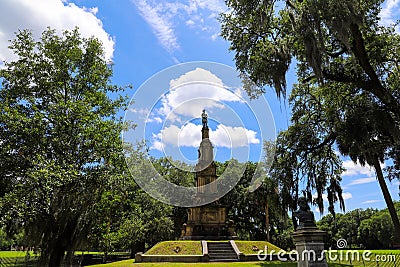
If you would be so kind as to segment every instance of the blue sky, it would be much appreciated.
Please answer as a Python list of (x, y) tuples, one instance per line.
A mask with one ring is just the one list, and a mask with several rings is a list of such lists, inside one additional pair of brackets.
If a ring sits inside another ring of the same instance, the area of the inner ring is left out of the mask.
[[(44, 29), (49, 26), (59, 31), (79, 26), (84, 36), (94, 35), (104, 42), (106, 58), (112, 59), (114, 66), (113, 82), (120, 85), (132, 84), (134, 88), (129, 94), (133, 96), (135, 90), (143, 89), (143, 95), (135, 105), (130, 115), (137, 119), (147, 111), (155, 111), (153, 120), (162, 107), (174, 107), (168, 102), (162, 102), (162, 93), (169, 89), (171, 79), (183, 79), (188, 72), (195, 71), (198, 65), (189, 65), (189, 69), (182, 68), (168, 74), (163, 83), (159, 72), (176, 64), (195, 61), (210, 61), (234, 67), (234, 53), (228, 51), (229, 44), (219, 36), (219, 23), (216, 19), (219, 13), (227, 10), (222, 0), (120, 0), (116, 1), (82, 0), (1, 0), (0, 9), (4, 11), (0, 19), (0, 61), (13, 59), (13, 55), (7, 50), (7, 42), (18, 29), (27, 28), (33, 30), (35, 36), (39, 36)], [(257, 151), (257, 140), (262, 141), (261, 132), (268, 132), (265, 136), (274, 135), (267, 129), (270, 122), (268, 118), (258, 126), (250, 112), (246, 112), (246, 105), (241, 102), (231, 100), (236, 95), (234, 90), (226, 97), (216, 96), (214, 104), (209, 103), (210, 126), (214, 136), (219, 160), (226, 160), (232, 151), (223, 145), (224, 134), (246, 134), (256, 152), (249, 153), (256, 156), (251, 160), (255, 160), (259, 155)], [(353, 164), (349, 159), (343, 159), (347, 170), (343, 175), (342, 184), (346, 201), (346, 209), (374, 207), (379, 208), (385, 207), (382, 195), (372, 169)], [(172, 117), (160, 117), (162, 122), (170, 121), (162, 126), (154, 122), (142, 126), (147, 132), (146, 139), (156, 138), (150, 144), (154, 148), (161, 146), (156, 142), (162, 129), (167, 133), (176, 134), (174, 126), (188, 131), (180, 130), (183, 144), (180, 153), (195, 162), (197, 150), (194, 140), (199, 137), (198, 128), (201, 109), (197, 112), (197, 106), (204, 102), (198, 102), (193, 105), (196, 109), (197, 115), (188, 113), (178, 113), (181, 119), (177, 120)], [(268, 89), (265, 98), (270, 107), (277, 130), (284, 129), (289, 125), (290, 111), (287, 104), (277, 99), (272, 89)], [(391, 23), (400, 17), (400, 0), (385, 1), (381, 14), (383, 23)], [(398, 181), (389, 185), (393, 199), (398, 200)], [(218, 71), (205, 64), (200, 72), (211, 75)], [(155, 89), (148, 85), (150, 77), (156, 77), (159, 86)], [(289, 89), (295, 80), (294, 70), (291, 69), (288, 76)], [(229, 76), (215, 75), (222, 80), (222, 88), (229, 83)], [(229, 110), (233, 110), (236, 115), (240, 114), (237, 121), (228, 121), (235, 116), (229, 114)], [(146, 97), (160, 99), (146, 106)], [(243, 147), (238, 143), (236, 153), (241, 156)], [(175, 155), (173, 141), (170, 142), (171, 155)], [(218, 109), (218, 104), (230, 107)], [(218, 130), (219, 124), (223, 124), (225, 128)]]

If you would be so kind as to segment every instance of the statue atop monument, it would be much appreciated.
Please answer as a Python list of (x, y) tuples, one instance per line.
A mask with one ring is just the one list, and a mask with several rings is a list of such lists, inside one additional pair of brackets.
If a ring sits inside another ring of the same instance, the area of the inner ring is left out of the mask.
[(208, 116), (206, 112), (205, 113), (205, 109), (204, 108), (201, 115), (202, 119), (202, 122), (203, 128), (208, 128)]
[(314, 216), (314, 215), (309, 206), (305, 197), (300, 197), (298, 200), (299, 210), (293, 212), (293, 217), (298, 219), (298, 227), (295, 223), (295, 230), (304, 228), (305, 227), (316, 227)]

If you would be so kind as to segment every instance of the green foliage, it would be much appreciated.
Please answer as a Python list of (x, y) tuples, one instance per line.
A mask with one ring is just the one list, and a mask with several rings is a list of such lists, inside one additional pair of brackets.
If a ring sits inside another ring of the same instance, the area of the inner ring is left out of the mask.
[[(130, 170), (134, 176), (128, 175), (124, 176), (122, 180), (115, 180), (116, 183), (107, 191), (103, 193), (102, 201), (97, 205), (95, 220), (95, 224), (90, 233), (88, 246), (98, 249), (107, 253), (120, 250), (130, 250), (133, 257), (136, 252), (143, 252), (150, 248), (160, 241), (177, 239), (180, 235), (180, 229), (186, 220), (186, 208), (173, 207), (160, 202), (154, 199), (145, 192), (136, 184), (134, 175), (141, 172), (148, 167), (145, 165), (137, 164), (131, 166)], [(133, 148), (127, 147), (126, 149), (128, 162), (137, 158), (147, 158), (158, 172), (166, 179), (179, 185), (185, 186), (193, 184), (193, 174), (187, 172), (182, 170), (182, 163), (174, 161), (169, 158), (164, 158), (156, 159), (148, 158), (147, 153), (139, 145)]]
[[(124, 163), (120, 138), (120, 131), (126, 127), (116, 113), (126, 107), (126, 98), (118, 94), (123, 89), (109, 83), (112, 72), (111, 66), (104, 60), (101, 43), (95, 38), (85, 39), (80, 36), (78, 29), (64, 32), (62, 36), (56, 35), (55, 31), (49, 29), (43, 32), (40, 42), (33, 41), (32, 33), (26, 30), (18, 32), (10, 47), (19, 58), (15, 61), (6, 63), (5, 68), (1, 70), (2, 84), (0, 91), (0, 139), (2, 143), (1, 149), (0, 176), (2, 182), (7, 184), (0, 200), (0, 210), (2, 221), (10, 229), (24, 227), (32, 245), (41, 247), (43, 264), (58, 266), (66, 250), (73, 250), (86, 239), (86, 235), (93, 223), (93, 211), (110, 182), (124, 172)], [(112, 100), (108, 93), (116, 93)]]
[[(286, 74), (292, 61), (296, 62), (298, 83), (293, 88), (289, 101), (293, 108), (292, 125), (278, 136), (277, 158), (275, 163), (273, 176), (279, 181), (283, 199), (288, 200), (286, 204), (291, 210), (295, 209), (299, 191), (304, 190), (308, 200), (318, 205), (319, 209), (323, 210), (322, 193), (326, 190), (329, 203), (329, 211), (334, 214), (333, 203), (339, 201), (344, 211), (344, 205), (340, 183), (341, 164), (335, 150), (357, 162), (374, 166), (378, 180), (395, 226), (397, 239), (400, 239), (400, 225), (379, 164), (386, 158), (394, 162), (387, 169), (389, 179), (398, 178), (399, 163), (398, 158), (400, 143), (400, 109), (399, 70), (400, 51), (398, 47), (400, 35), (396, 33), (393, 26), (380, 26), (379, 15), (382, 0), (343, 1), (327, 0), (280, 1), (238, 0), (227, 0), (227, 5), (231, 8), (229, 13), (222, 14), (222, 36), (231, 42), (230, 49), (235, 51), (236, 66), (244, 78), (246, 87), (250, 96), (256, 96), (265, 92), (265, 86), (273, 86), (278, 95), (286, 93)], [(305, 188), (299, 188), (299, 180), (305, 181)], [(314, 200), (312, 195), (314, 190), (318, 194)]]
[(236, 51), (235, 59), (237, 68), (258, 86), (258, 89), (253, 88), (250, 93), (256, 94), (264, 92), (264, 85), (273, 86), (278, 94), (285, 93), (286, 85), (286, 74), (292, 59), (296, 60), (300, 82), (316, 81), (321, 85), (331, 81), (350, 85), (354, 88), (358, 88), (375, 96), (394, 113), (395, 117), (399, 117), (399, 109), (398, 94), (391, 94), (398, 83), (398, 67), (399, 49), (392, 49), (398, 45), (399, 35), (395, 33), (393, 27), (379, 26), (379, 13), (382, 0), (347, 1), (321, 0), (283, 1), (271, 0), (267, 1), (253, 0), (229, 0), (225, 3), (231, 8), (229, 12), (221, 15), (222, 27), (222, 36), (231, 42), (230, 49)]
[(28, 243), (26, 239), (24, 230), (23, 229), (18, 232), (15, 232), (10, 235), (9, 233), (8, 235), (6, 229), (0, 228), (0, 250), (9, 250), (11, 246), (17, 245), (19, 246), (24, 245)]
[[(257, 163), (246, 162), (245, 170), (237, 185), (219, 201), (227, 207), (228, 218), (234, 221), (235, 229), (239, 238), (246, 240), (266, 240), (267, 236), (266, 232), (268, 219), (269, 227), (270, 241), (277, 245), (285, 248), (293, 246), (292, 239), (289, 234), (293, 228), (285, 210), (282, 206), (279, 199), (277, 189), (277, 185), (270, 177), (263, 177), (263, 183), (253, 192), (249, 191), (249, 187), (257, 169)], [(222, 163), (217, 162), (218, 174), (227, 171), (234, 172), (240, 169), (231, 168), (229, 171), (224, 168), (229, 165), (229, 161)], [(237, 176), (237, 173), (230, 176)], [(266, 211), (268, 208), (268, 214)]]
[(8, 238), (6, 233), (0, 228), (0, 250), (8, 250), (11, 246), (12, 244), (13, 246), (13, 241)]
[(375, 214), (369, 218), (361, 222), (360, 226), (358, 230), (358, 237), (362, 240), (366, 247), (374, 249), (383, 248), (388, 248), (393, 242), (394, 229), (393, 224), (390, 219), (390, 214), (387, 212), (380, 212)]
[[(358, 248), (377, 249), (390, 248), (391, 244), (396, 244), (394, 238), (394, 228), (388, 209), (378, 210), (369, 208), (365, 210), (359, 209), (353, 210), (344, 214), (338, 214), (334, 217), (330, 214), (323, 217), (317, 224), (320, 229), (328, 232), (328, 247), (336, 248), (336, 240), (343, 238), (347, 241), (348, 248)], [(400, 203), (396, 201), (395, 205), (397, 212), (400, 213)]]

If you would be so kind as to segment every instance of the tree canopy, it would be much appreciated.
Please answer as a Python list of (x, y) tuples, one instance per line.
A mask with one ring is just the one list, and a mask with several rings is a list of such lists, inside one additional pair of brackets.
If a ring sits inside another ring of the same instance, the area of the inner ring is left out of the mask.
[[(398, 178), (399, 163), (398, 154), (400, 143), (400, 91), (399, 87), (400, 35), (396, 33), (393, 25), (382, 26), (379, 15), (382, 0), (363, 1), (305, 0), (292, 1), (226, 0), (227, 5), (231, 8), (230, 12), (222, 15), (222, 36), (231, 42), (231, 48), (235, 53), (236, 66), (244, 78), (253, 82), (256, 86), (247, 86), (248, 93), (255, 97), (265, 92), (265, 86), (272, 86), (278, 95), (286, 95), (286, 76), (291, 63), (295, 64), (297, 73), (297, 82), (291, 92), (289, 100), (293, 108), (292, 124), (289, 129), (281, 133), (278, 143), (287, 147), (278, 153), (276, 169), (285, 169), (290, 177), (280, 176), (283, 184), (297, 178), (292, 175), (298, 173), (294, 166), (300, 166), (301, 176), (306, 179), (306, 192), (310, 201), (316, 201), (321, 211), (323, 191), (327, 191), (331, 213), (333, 207), (332, 203), (338, 200), (343, 203), (341, 198), (340, 177), (341, 169), (335, 151), (363, 165), (368, 164), (375, 168), (378, 180), (393, 221), (397, 237), (400, 241), (400, 224), (384, 178), (380, 163), (387, 159), (391, 159), (388, 178)], [(313, 190), (317, 191), (316, 200), (310, 195)], [(298, 193), (299, 188), (295, 188), (294, 193)], [(319, 165), (316, 160), (323, 161)]]
[[(66, 31), (60, 36), (53, 30), (49, 29), (44, 31), (40, 40), (34, 41), (31, 31), (23, 30), (18, 32), (10, 47), (17, 56), (17, 60), (5, 63), (5, 68), (0, 71), (2, 86), (0, 90), (0, 136), (1, 148), (0, 175), (1, 183), (7, 184), (1, 193), (0, 206), (1, 221), (9, 227), (24, 227), (32, 245), (40, 247), (42, 264), (49, 266), (59, 266), (65, 251), (72, 251), (86, 238), (86, 234), (92, 226), (92, 214), (102, 197), (104, 190), (116, 179), (124, 173), (124, 160), (120, 133), (126, 126), (117, 114), (127, 106), (127, 99), (119, 94), (124, 88), (110, 84), (112, 69), (110, 64), (104, 60), (102, 44), (95, 38), (86, 39), (81, 37), (78, 30)], [(115, 93), (114, 97), (110, 98), (110, 93)]]

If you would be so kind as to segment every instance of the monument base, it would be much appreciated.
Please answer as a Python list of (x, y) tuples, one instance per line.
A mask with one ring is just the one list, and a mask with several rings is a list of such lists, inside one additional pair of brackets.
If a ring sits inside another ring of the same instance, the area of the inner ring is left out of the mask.
[(226, 240), (233, 239), (236, 235), (234, 228), (233, 221), (226, 221), (226, 208), (221, 206), (216, 203), (213, 203), (208, 205), (200, 207), (193, 207), (188, 209), (188, 223), (185, 223), (182, 227), (180, 240)]
[(184, 236), (178, 239), (181, 240), (209, 240), (213, 241), (228, 240), (236, 240), (238, 239), (237, 236)]
[(298, 267), (328, 267), (327, 263), (324, 248), (324, 240), (327, 234), (325, 231), (320, 230), (316, 227), (304, 227), (299, 229), (292, 234), (296, 246), (296, 250), (298, 254)]

